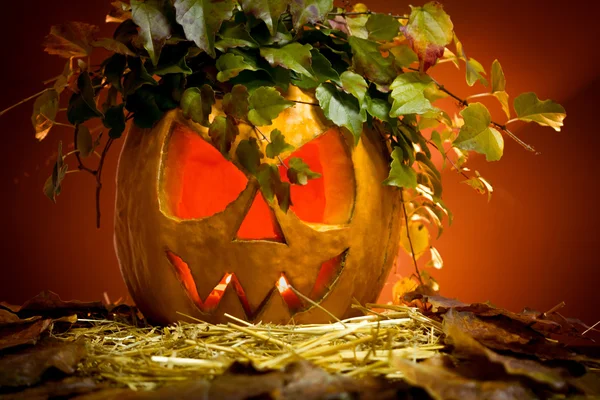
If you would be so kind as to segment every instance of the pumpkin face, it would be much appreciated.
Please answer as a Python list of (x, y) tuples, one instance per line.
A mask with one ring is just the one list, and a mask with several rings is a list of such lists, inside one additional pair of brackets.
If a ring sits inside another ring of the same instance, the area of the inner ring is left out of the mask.
[[(292, 157), (299, 157), (322, 176), (303, 185), (291, 185), (291, 208), (285, 214), (276, 203), (269, 204), (262, 195), (257, 180), (243, 169), (235, 156), (235, 148), (241, 140), (257, 136), (257, 132), (242, 123), (229, 160), (211, 145), (207, 129), (183, 118), (179, 110), (170, 111), (152, 130), (131, 128), (119, 161), (115, 226), (115, 244), (122, 273), (135, 302), (149, 320), (163, 324), (180, 320), (186, 315), (214, 323), (226, 322), (224, 312), (248, 321), (312, 323), (327, 322), (332, 318), (312, 303), (317, 303), (339, 318), (352, 315), (351, 306), (354, 299), (362, 303), (375, 301), (394, 261), (400, 234), (400, 192), (381, 184), (388, 174), (389, 155), (384, 143), (375, 132), (365, 131), (358, 146), (351, 146), (352, 138), (326, 121), (318, 107), (299, 103), (280, 114), (271, 126), (259, 128), (268, 136), (272, 129), (279, 129), (296, 150), (280, 155), (286, 165)], [(291, 86), (286, 98), (312, 103), (315, 99)], [(289, 289), (289, 285), (313, 301), (309, 302)], [(287, 180), (286, 167), (279, 165), (282, 180)], [(267, 140), (258, 140), (264, 153)]]

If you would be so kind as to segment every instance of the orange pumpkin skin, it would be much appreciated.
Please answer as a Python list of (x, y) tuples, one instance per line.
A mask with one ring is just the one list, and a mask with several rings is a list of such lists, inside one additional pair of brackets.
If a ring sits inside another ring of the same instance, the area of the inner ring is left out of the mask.
[[(191, 317), (214, 323), (229, 322), (223, 313), (254, 322), (290, 323), (330, 323), (331, 316), (306, 300), (292, 305), (278, 284), (284, 277), (294, 288), (340, 319), (354, 315), (351, 305), (356, 300), (363, 304), (376, 301), (397, 254), (401, 224), (401, 205), (399, 191), (381, 184), (388, 174), (389, 152), (380, 135), (366, 129), (356, 147), (351, 145), (353, 139), (326, 120), (319, 107), (298, 103), (280, 114), (272, 126), (259, 128), (268, 137), (273, 128), (279, 129), (297, 150), (280, 155), (283, 161), (298, 154), (312, 169), (322, 173), (322, 177), (310, 181), (306, 187), (292, 186), (292, 208), (285, 214), (275, 201), (267, 205), (260, 192), (257, 180), (241, 168), (234, 151), (241, 140), (260, 136), (248, 126), (239, 124), (240, 132), (232, 147), (230, 160), (223, 159), (205, 146), (210, 140), (207, 129), (184, 118), (179, 110), (170, 111), (153, 129), (130, 128), (119, 160), (115, 222), (115, 245), (122, 274), (134, 301), (152, 323), (168, 324)], [(286, 98), (314, 103), (314, 98), (291, 86)], [(223, 115), (218, 102), (211, 117)], [(263, 153), (268, 142), (259, 140)], [(280, 161), (263, 158), (263, 162), (276, 163)], [(286, 171), (280, 167), (284, 181)]]

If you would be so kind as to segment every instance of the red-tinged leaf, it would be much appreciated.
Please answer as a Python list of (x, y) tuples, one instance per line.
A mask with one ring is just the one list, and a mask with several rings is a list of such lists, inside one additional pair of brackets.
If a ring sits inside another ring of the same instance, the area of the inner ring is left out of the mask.
[(94, 40), (94, 36), (99, 30), (98, 26), (77, 22), (68, 22), (64, 24), (52, 26), (50, 33), (46, 38), (44, 44), (46, 53), (60, 56), (65, 58), (78, 57), (85, 57), (89, 55), (93, 49), (91, 44)]
[(411, 6), (412, 10), (407, 25), (401, 28), (406, 37), (409, 41), (414, 51), (419, 56), (421, 72), (425, 72), (432, 66), (444, 55), (444, 48), (453, 40), (453, 25), (449, 17), (443, 9), (443, 5), (435, 1), (426, 4), (422, 7), (415, 7)]

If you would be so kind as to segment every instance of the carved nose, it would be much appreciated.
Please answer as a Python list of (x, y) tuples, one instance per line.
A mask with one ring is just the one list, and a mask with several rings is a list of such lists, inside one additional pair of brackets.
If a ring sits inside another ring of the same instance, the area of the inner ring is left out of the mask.
[(241, 225), (236, 235), (238, 240), (260, 240), (280, 242), (285, 242), (284, 235), (272, 209), (267, 203), (260, 190), (255, 196), (251, 205), (243, 220)]

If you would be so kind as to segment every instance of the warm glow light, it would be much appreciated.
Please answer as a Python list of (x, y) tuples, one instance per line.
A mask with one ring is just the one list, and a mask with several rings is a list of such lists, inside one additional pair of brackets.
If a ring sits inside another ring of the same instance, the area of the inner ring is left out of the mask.
[(289, 289), (289, 286), (287, 281), (284, 276), (285, 275), (282, 275), (279, 280), (277, 284), (278, 289), (280, 293), (282, 293)]
[(226, 285), (227, 285), (231, 282), (232, 276), (232, 274), (228, 274), (225, 280)]

